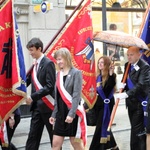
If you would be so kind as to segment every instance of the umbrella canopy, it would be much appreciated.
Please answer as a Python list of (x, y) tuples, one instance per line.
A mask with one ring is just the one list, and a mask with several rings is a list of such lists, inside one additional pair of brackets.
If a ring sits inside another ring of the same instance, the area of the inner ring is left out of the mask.
[(98, 41), (99, 41), (110, 44), (119, 46), (123, 47), (128, 48), (132, 46), (135, 46), (140, 48), (141, 49), (147, 49), (147, 50), (149, 49), (145, 42), (141, 39), (137, 37), (135, 37), (126, 33), (118, 31), (106, 30), (108, 31), (101, 31), (94, 34), (94, 36), (93, 40)]

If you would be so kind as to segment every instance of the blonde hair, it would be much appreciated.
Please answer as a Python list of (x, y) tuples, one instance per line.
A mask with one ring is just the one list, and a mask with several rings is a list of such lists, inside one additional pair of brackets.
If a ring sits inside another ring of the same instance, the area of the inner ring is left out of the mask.
[[(104, 87), (105, 84), (109, 76), (109, 68), (111, 64), (111, 62), (110, 58), (106, 56), (103, 56), (99, 58), (97, 62), (97, 76), (102, 75), (102, 86)], [(104, 61), (104, 65), (103, 74), (101, 71), (98, 66), (100, 58), (101, 59), (105, 60)]]
[(71, 56), (70, 52), (67, 48), (63, 47), (61, 48), (54, 53), (54, 57), (56, 60), (58, 56), (60, 56), (65, 59), (68, 67), (73, 67), (72, 60), (71, 61)]

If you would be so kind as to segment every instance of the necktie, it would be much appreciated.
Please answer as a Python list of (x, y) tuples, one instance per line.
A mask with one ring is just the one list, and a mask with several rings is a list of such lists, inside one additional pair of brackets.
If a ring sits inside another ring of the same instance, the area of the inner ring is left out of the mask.
[(38, 68), (38, 65), (37, 60), (34, 65), (35, 65), (35, 70), (37, 75)]
[(134, 68), (134, 66), (135, 65), (131, 64), (130, 70), (131, 72)]

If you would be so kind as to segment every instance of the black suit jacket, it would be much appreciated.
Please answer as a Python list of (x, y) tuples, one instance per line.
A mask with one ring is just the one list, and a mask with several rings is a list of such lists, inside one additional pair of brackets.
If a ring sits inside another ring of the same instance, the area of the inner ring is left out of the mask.
[(56, 73), (54, 64), (51, 60), (44, 56), (39, 65), (38, 71), (37, 74), (38, 81), (39, 81), (43, 88), (37, 91), (35, 89), (31, 75), (30, 73), (27, 77), (27, 87), (31, 82), (31, 97), (33, 101), (31, 105), (31, 111), (35, 109), (37, 109), (42, 113), (44, 113), (51, 112), (50, 108), (43, 102), (42, 97), (43, 97), (50, 94), (53, 98), (54, 96), (54, 89), (56, 78)]
[[(137, 66), (140, 67), (136, 70), (134, 69), (128, 74), (131, 80), (134, 85), (134, 87), (133, 88), (129, 90), (128, 86), (126, 85), (125, 89), (127, 94), (128, 94), (129, 98), (128, 96), (126, 103), (127, 101), (127, 106), (131, 106), (131, 104), (133, 108), (135, 103), (135, 102), (139, 102), (139, 101), (138, 97), (141, 96), (144, 98), (147, 96), (148, 92), (148, 84), (147, 84), (149, 81), (149, 76), (148, 74), (150, 70), (150, 66), (144, 61), (145, 60), (139, 59), (138, 64), (137, 62)], [(125, 70), (126, 70), (128, 63), (126, 63), (125, 66)], [(134, 101), (134, 105), (133, 103)]]

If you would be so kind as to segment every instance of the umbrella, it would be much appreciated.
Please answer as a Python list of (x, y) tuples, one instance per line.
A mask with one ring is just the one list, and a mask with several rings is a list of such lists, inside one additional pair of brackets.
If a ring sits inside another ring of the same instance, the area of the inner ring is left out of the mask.
[(104, 31), (96, 32), (94, 35), (94, 36), (93, 40), (103, 42), (105, 43), (114, 45), (123, 47), (128, 48), (132, 46), (135, 46), (140, 48), (141, 49), (148, 49), (146, 50), (150, 49), (148, 47), (143, 40), (137, 37), (135, 37), (129, 34), (122, 32), (118, 31), (106, 30), (108, 31)]
[[(96, 32), (94, 35), (94, 36), (93, 40), (103, 42), (108, 44), (109, 45), (114, 45), (112, 46), (108, 46), (111, 47), (109, 48), (113, 50), (116, 48), (114, 47), (115, 45), (117, 49), (117, 46), (122, 46), (120, 47), (128, 48), (132, 46), (139, 47), (140, 49), (149, 50), (149, 49), (145, 42), (141, 39), (137, 37), (132, 36), (126, 33), (118, 31), (114, 31), (110, 30), (112, 31), (107, 30), (109, 31), (104, 31)], [(110, 131), (111, 126), (113, 122), (116, 111), (119, 103), (120, 99), (117, 99), (115, 103), (115, 107), (114, 105), (111, 115), (110, 122), (109, 121), (108, 129), (106, 130)], [(130, 65), (128, 65), (122, 82), (125, 83), (128, 73), (128, 72)], [(123, 89), (122, 89), (118, 92), (121, 93), (122, 93)]]

